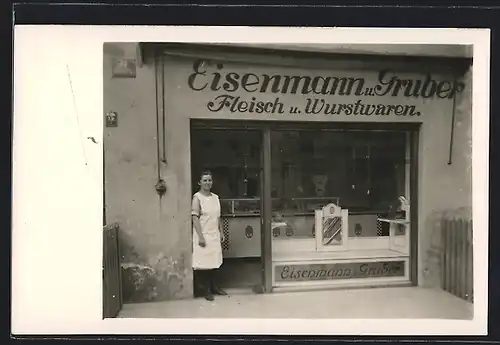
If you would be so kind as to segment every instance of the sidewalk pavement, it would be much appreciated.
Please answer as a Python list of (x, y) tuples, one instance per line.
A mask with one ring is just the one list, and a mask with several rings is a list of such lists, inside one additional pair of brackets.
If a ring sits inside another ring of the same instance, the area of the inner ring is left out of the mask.
[(209, 302), (202, 298), (161, 302), (129, 304), (124, 305), (118, 317), (123, 318), (319, 318), (419, 318), (458, 319), (469, 320), (473, 318), (473, 305), (441, 290), (416, 287), (406, 287), (390, 288), (383, 288), (286, 292), (266, 294), (259, 294), (238, 290), (228, 290), (229, 296), (216, 296), (215, 301)]

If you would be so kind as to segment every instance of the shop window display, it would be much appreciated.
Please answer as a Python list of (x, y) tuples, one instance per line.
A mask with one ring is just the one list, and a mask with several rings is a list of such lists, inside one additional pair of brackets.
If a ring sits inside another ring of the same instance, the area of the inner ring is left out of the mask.
[[(408, 234), (399, 227), (389, 223), (400, 195), (409, 200), (409, 149), (407, 141), (407, 133), (394, 131), (306, 130), (272, 130), (271, 135), (271, 182), (272, 214), (271, 227), (273, 256), (297, 252), (318, 251), (315, 212), (330, 204), (348, 212), (345, 228), (338, 232), (339, 222), (324, 224), (326, 246), (346, 249), (347, 242), (352, 244), (351, 249), (362, 250), (389, 248), (391, 233), (395, 236)], [(259, 130), (207, 130), (201, 129), (192, 131), (192, 171), (212, 170), (214, 179), (213, 191), (221, 198), (222, 218), (228, 232), (225, 255), (229, 257), (260, 257), (262, 164), (261, 157), (261, 136)]]
[[(272, 172), (273, 216), (272, 224), (273, 240), (273, 259), (282, 255), (321, 251), (321, 247), (336, 248), (346, 250), (370, 250), (390, 248), (391, 223), (385, 220), (390, 218), (391, 209), (400, 196), (408, 195), (408, 180), (409, 166), (407, 136), (405, 132), (373, 131), (303, 131), (273, 131), (272, 136)], [(315, 212), (328, 205), (332, 205), (346, 211), (344, 229), (340, 229), (341, 217), (327, 220), (322, 225), (322, 232), (318, 232)], [(320, 240), (314, 239), (319, 233), (324, 238)]]

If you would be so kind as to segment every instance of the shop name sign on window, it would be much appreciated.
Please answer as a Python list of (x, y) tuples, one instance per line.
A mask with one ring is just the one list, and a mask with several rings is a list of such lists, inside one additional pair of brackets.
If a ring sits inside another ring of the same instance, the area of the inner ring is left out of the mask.
[(387, 277), (405, 277), (405, 261), (391, 261), (389, 262), (378, 262), (344, 263), (297, 265), (276, 265), (275, 270), (276, 282), (299, 281), (331, 280), (342, 279), (378, 278)]
[[(318, 76), (239, 72), (228, 69), (221, 63), (214, 64), (204, 60), (194, 61), (191, 74), (187, 78), (188, 87), (195, 92), (214, 92), (218, 94), (205, 105), (210, 112), (228, 111), (232, 113), (329, 115), (396, 116), (421, 116), (417, 105), (410, 105), (407, 101), (402, 104), (389, 104), (388, 100), (393, 98), (397, 101), (405, 98), (409, 100), (422, 99), (433, 99), (450, 100), (465, 89), (465, 83), (455, 80), (436, 80), (430, 74), (417, 78), (402, 77), (389, 70), (378, 71), (375, 83), (362, 77), (327, 75)], [(301, 103), (290, 104), (290, 95), (298, 95)], [(346, 101), (339, 101), (343, 97)], [(287, 98), (285, 102), (282, 97)]]

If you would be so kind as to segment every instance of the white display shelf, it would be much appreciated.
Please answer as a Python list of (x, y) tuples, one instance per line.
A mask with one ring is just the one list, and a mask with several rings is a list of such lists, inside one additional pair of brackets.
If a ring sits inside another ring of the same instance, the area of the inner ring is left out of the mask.
[(273, 263), (281, 262), (300, 261), (321, 261), (344, 260), (352, 260), (370, 258), (403, 258), (407, 257), (400, 252), (388, 249), (380, 249), (378, 250), (353, 250), (334, 252), (302, 251), (273, 252), (272, 259)]
[(409, 221), (405, 219), (390, 219), (382, 218), (378, 218), (377, 217), (378, 221), (390, 223), (395, 224), (402, 224), (407, 225), (405, 224), (410, 224), (410, 221)]

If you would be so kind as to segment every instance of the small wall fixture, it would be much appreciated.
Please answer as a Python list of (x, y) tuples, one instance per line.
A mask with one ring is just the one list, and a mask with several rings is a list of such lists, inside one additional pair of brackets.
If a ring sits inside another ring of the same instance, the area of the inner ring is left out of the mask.
[(112, 58), (112, 78), (136, 78), (136, 60), (131, 58)]
[(166, 193), (167, 189), (166, 184), (164, 180), (160, 179), (155, 186), (155, 188), (157, 192), (160, 196), (161, 197)]

